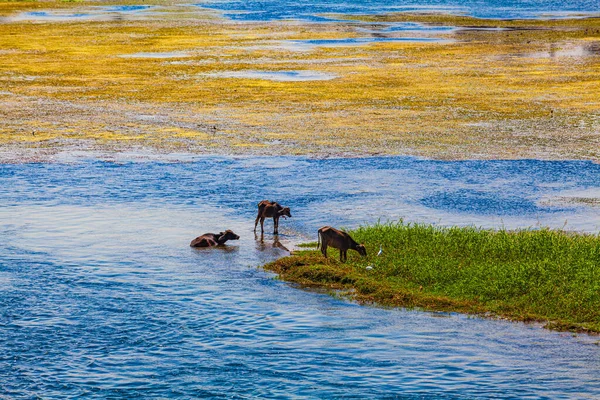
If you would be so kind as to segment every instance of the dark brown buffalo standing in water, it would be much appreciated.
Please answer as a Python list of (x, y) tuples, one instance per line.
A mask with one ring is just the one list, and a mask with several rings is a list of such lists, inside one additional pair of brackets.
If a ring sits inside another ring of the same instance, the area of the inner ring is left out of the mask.
[(238, 240), (240, 237), (230, 230), (226, 230), (225, 232), (221, 232), (217, 234), (211, 233), (207, 233), (194, 239), (190, 244), (191, 247), (212, 247), (217, 246), (224, 245), (227, 240)]
[(264, 222), (265, 218), (273, 218), (274, 224), (274, 234), (278, 234), (278, 230), (279, 218), (284, 216), (284, 218), (288, 217), (292, 218), (289, 207), (283, 207), (275, 202), (271, 202), (267, 200), (262, 200), (258, 205), (258, 213), (255, 222), (254, 232), (260, 219), (261, 228), (261, 232), (264, 232)]
[(318, 230), (318, 247), (320, 247), (322, 253), (327, 259), (327, 250), (328, 246), (339, 249), (340, 251), (340, 261), (344, 263), (347, 259), (347, 250), (350, 249), (355, 250), (362, 256), (367, 256), (365, 246), (354, 241), (347, 233), (329, 226), (324, 226)]

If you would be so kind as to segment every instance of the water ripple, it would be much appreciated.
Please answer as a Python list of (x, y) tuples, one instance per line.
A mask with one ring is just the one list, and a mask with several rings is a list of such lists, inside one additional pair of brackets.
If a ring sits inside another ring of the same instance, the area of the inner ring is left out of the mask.
[[(575, 229), (598, 231), (599, 220), (595, 207), (539, 206), (540, 199), (585, 190), (591, 193), (598, 188), (600, 166), (584, 162), (442, 162), (404, 158), (316, 160), (292, 158), (206, 158), (190, 163), (103, 163), (0, 165), (0, 238), (0, 398), (92, 398), (246, 398), (250, 397), (343, 398), (592, 398), (600, 396), (600, 350), (592, 338), (546, 331), (536, 326), (470, 318), (460, 315), (364, 307), (315, 292), (297, 290), (255, 267), (286, 254), (267, 232), (262, 243), (252, 232), (256, 203), (264, 198), (275, 198), (292, 207), (293, 218), (282, 222), (280, 240), (286, 247), (313, 237), (315, 228), (326, 223), (350, 226), (380, 218), (401, 216), (444, 223), (527, 226), (535, 221), (562, 226), (565, 217)], [(242, 237), (226, 249), (199, 250), (188, 247), (189, 241), (202, 232), (232, 229)], [(474, 207), (466, 208), (450, 200), (455, 193), (478, 193)], [(495, 193), (516, 201), (507, 203), (506, 212), (493, 201)], [(324, 186), (318, 171), (327, 171), (335, 180)], [(212, 175), (196, 173), (210, 169)]]

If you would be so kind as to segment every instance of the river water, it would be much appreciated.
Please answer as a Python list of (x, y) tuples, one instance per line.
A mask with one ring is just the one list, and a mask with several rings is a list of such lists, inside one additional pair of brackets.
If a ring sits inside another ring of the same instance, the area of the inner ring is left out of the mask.
[(292, 19), (329, 22), (328, 14), (384, 14), (396, 12), (439, 12), (459, 15), (463, 14), (481, 18), (513, 19), (518, 18), (560, 18), (570, 14), (600, 14), (600, 6), (597, 0), (572, 0), (568, 1), (558, 0), (460, 0), (348, 0), (343, 2), (326, 0), (205, 0), (197, 3), (198, 6), (220, 10), (226, 17), (236, 20), (275, 20)]
[[(600, 218), (598, 207), (564, 200), (583, 194), (587, 198), (600, 198), (600, 166), (589, 162), (503, 161), (442, 162), (404, 157), (352, 159), (258, 158), (201, 157), (188, 162), (117, 162), (81, 161), (70, 163), (0, 165), (0, 392), (0, 398), (255, 398), (440, 398), (600, 398), (600, 348), (595, 337), (546, 331), (538, 326), (444, 314), (362, 306), (318, 292), (297, 289), (257, 267), (282, 255), (297, 242), (315, 239), (316, 228), (326, 224), (349, 227), (388, 219), (497, 227), (533, 227), (540, 224), (582, 231), (599, 232)], [(280, 222), (279, 242), (275, 242), (267, 221), (264, 241), (252, 233), (256, 204), (266, 197), (291, 206), (293, 218)], [(187, 246), (196, 235), (230, 228), (242, 238), (222, 249), (198, 250)]]

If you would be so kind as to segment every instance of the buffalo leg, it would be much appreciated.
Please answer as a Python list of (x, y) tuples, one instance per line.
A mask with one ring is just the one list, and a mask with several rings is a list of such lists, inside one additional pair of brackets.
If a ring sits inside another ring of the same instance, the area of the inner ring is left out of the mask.
[(327, 258), (327, 245), (324, 241), (321, 245), (321, 251), (325, 258)]
[(273, 218), (274, 222), (274, 234), (278, 234), (278, 226), (279, 218), (275, 217)]
[(194, 243), (192, 247), (208, 247), (210, 246), (206, 238), (202, 238), (201, 240), (195, 243)]
[(261, 217), (260, 220), (261, 230), (261, 234), (264, 233), (264, 223), (265, 217)]
[(255, 233), (256, 231), (256, 230), (258, 223), (260, 219), (260, 213), (256, 218), (255, 222), (254, 231)]

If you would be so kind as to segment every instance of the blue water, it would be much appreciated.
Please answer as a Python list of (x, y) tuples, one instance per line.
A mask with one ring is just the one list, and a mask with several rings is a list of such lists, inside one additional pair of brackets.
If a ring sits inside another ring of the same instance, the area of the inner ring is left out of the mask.
[[(25, 14), (32, 17), (50, 17), (54, 16), (54, 15), (48, 12), (42, 11), (38, 12), (29, 12)], [(83, 13), (73, 13), (67, 15), (74, 18), (80, 17), (84, 17), (89, 16), (89, 14)]]
[(442, 39), (432, 38), (422, 38), (404, 37), (400, 38), (388, 37), (363, 37), (359, 38), (329, 39), (318, 39), (296, 40), (289, 40), (288, 43), (313, 46), (338, 46), (357, 45), (384, 42), (439, 42), (443, 41)]
[(330, 13), (339, 14), (382, 14), (394, 12), (441, 12), (455, 14), (465, 14), (482, 18), (500, 18), (504, 19), (519, 18), (560, 17), (567, 13), (600, 13), (600, 5), (597, 0), (573, 0), (569, 1), (555, 0), (460, 0), (355, 0), (349, 0), (344, 2), (321, 0), (219, 0), (217, 1), (206, 1), (196, 4), (202, 7), (212, 8), (222, 11), (226, 17), (236, 20), (272, 20), (295, 19), (319, 22), (328, 20), (321, 15)]
[(240, 71), (227, 71), (211, 74), (207, 74), (207, 76), (226, 78), (235, 78), (256, 79), (286, 82), (312, 81), (319, 80), (329, 80), (337, 78), (338, 76), (334, 74), (319, 72), (320, 71), (300, 70), (276, 71), (246, 70)]
[(77, 13), (59, 14), (55, 14), (51, 12), (43, 11), (39, 11), (35, 12), (27, 12), (23, 15), (32, 19), (44, 19), (61, 18), (59, 19), (66, 18), (72, 19), (87, 18), (92, 16), (88, 13)]
[[(568, 218), (567, 228), (599, 232), (600, 216), (597, 208), (552, 202), (554, 198), (600, 194), (600, 166), (589, 162), (499, 161), (442, 162), (403, 157), (356, 159), (252, 158), (208, 157), (185, 163), (149, 162), (90, 162), (0, 165), (0, 310), (0, 398), (245, 398), (249, 397), (316, 398), (549, 398), (600, 398), (600, 346), (593, 344), (598, 338), (551, 332), (536, 326), (452, 315), (359, 306), (324, 294), (301, 290), (274, 279), (256, 266), (288, 253), (280, 246), (291, 247), (296, 242), (315, 238), (316, 227), (327, 224), (350, 227), (387, 218), (493, 226), (528, 226), (538, 223), (561, 227)], [(256, 202), (265, 198), (275, 199), (292, 208), (293, 218), (280, 222), (279, 242), (268, 232), (262, 239), (252, 233)], [(224, 249), (196, 250), (187, 245), (196, 235), (229, 228), (242, 237)]]
[(99, 6), (88, 9), (84, 12), (78, 12), (74, 13), (63, 10), (26, 12), (18, 15), (16, 20), (53, 21), (84, 21), (105, 18), (115, 13), (128, 15), (129, 14), (136, 14), (153, 8), (156, 6), (140, 5), (120, 5), (116, 6)]
[(115, 6), (105, 6), (101, 8), (105, 10), (105, 11), (114, 12), (134, 12), (143, 11), (151, 8), (154, 6), (144, 5), (117, 5)]

